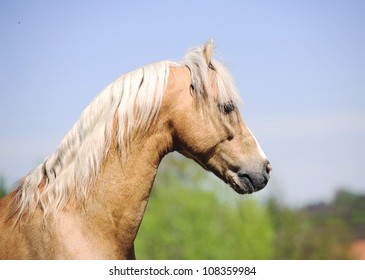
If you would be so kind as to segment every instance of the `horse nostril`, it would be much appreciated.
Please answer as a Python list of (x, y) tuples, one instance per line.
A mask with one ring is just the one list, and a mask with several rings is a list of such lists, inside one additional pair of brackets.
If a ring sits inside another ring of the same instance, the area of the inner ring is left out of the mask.
[(266, 166), (266, 173), (269, 175), (271, 175), (272, 170), (272, 166), (269, 161)]
[(269, 181), (272, 170), (272, 168), (271, 164), (267, 161), (267, 162), (264, 168), (263, 172), (262, 176), (263, 175), (265, 182), (265, 184)]

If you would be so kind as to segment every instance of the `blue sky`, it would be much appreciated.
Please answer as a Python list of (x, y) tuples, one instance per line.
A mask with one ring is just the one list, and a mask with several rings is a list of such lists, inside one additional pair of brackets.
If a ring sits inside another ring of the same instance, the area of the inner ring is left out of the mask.
[(179, 61), (189, 47), (206, 42), (211, 36), (215, 39), (217, 56), (225, 61), (233, 73), (244, 102), (241, 111), (246, 122), (257, 138), (274, 167), (273, 177), (263, 195), (276, 194), (289, 204), (298, 205), (311, 201), (328, 200), (339, 187), (346, 186), (351, 190), (364, 193), (365, 121), (365, 1), (191, 1), (0, 1), (0, 174), (12, 185), (56, 149), (63, 136), (79, 117), (82, 111), (105, 86), (123, 73), (153, 62), (168, 59)]

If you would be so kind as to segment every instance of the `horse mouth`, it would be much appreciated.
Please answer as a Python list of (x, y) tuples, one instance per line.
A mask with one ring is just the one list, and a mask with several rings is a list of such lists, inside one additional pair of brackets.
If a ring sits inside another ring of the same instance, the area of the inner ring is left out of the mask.
[(245, 173), (228, 171), (226, 175), (226, 181), (230, 186), (233, 190), (239, 194), (251, 194), (260, 190), (266, 185), (267, 181), (261, 183), (256, 180), (258, 179), (253, 178), (248, 174)]
[(251, 194), (256, 191), (257, 191), (253, 185), (253, 184), (250, 177), (247, 175), (241, 177), (240, 176), (236, 176), (240, 178), (238, 180), (234, 180), (230, 182), (229, 183), (230, 187), (236, 192), (239, 194)]

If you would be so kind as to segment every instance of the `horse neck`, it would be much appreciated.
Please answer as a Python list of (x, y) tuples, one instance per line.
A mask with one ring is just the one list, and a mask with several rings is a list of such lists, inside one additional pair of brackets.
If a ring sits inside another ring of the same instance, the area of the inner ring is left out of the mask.
[(85, 220), (89, 223), (88, 227), (95, 228), (100, 227), (101, 231), (103, 235), (112, 237), (119, 246), (118, 250), (128, 253), (131, 249), (145, 210), (150, 194), (159, 163), (164, 155), (171, 149), (172, 143), (171, 135), (168, 132), (162, 120), (148, 134), (131, 143), (126, 157), (121, 157), (115, 138), (112, 143), (104, 163), (91, 190), (90, 195), (85, 204)]

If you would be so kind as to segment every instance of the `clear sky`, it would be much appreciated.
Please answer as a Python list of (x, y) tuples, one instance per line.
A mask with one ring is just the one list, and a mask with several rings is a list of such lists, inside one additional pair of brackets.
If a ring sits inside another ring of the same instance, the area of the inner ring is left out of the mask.
[(365, 193), (365, 1), (346, 0), (264, 1), (191, 1), (0, 1), (0, 175), (4, 176), (9, 186), (22, 177), (56, 149), (63, 136), (79, 117), (82, 111), (105, 86), (123, 73), (153, 62), (168, 59), (179, 61), (189, 47), (206, 42), (211, 36), (215, 39), (217, 55), (227, 63), (233, 74), (244, 101), (242, 115), (272, 163), (274, 170), (271, 182), (263, 193), (276, 195), (294, 206), (311, 201), (328, 200), (340, 186), (347, 186), (350, 190)]

